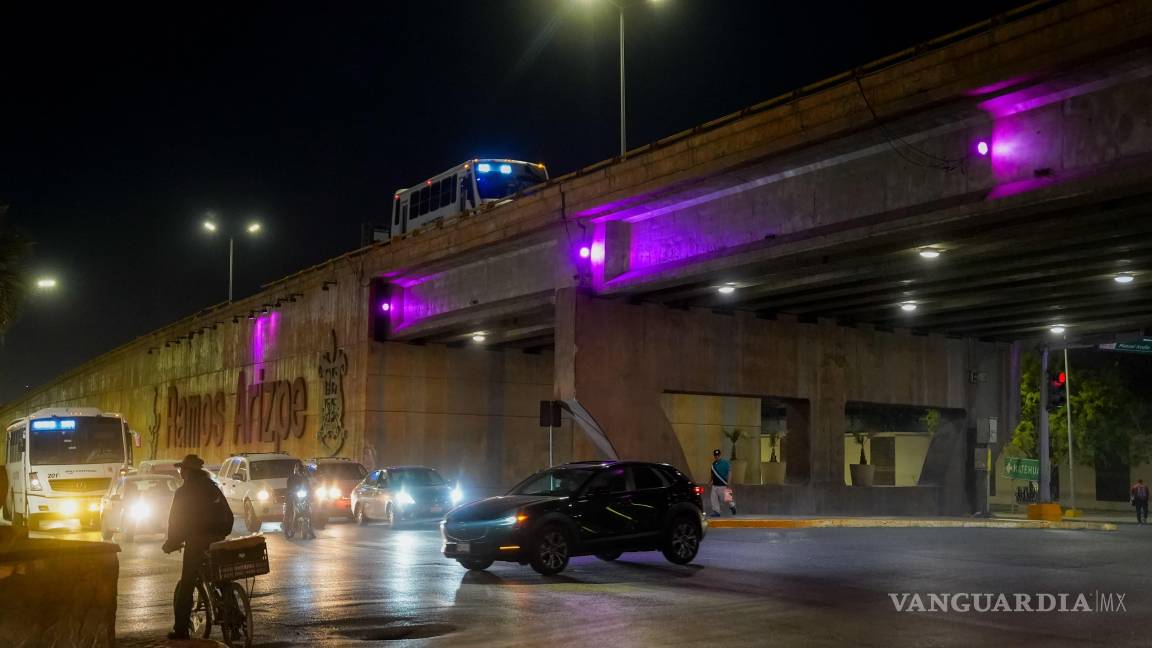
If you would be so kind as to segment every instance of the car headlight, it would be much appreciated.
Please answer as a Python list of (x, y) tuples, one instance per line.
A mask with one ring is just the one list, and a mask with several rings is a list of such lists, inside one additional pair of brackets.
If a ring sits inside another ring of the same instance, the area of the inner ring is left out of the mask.
[(403, 505), (411, 505), (415, 503), (415, 501), (410, 494), (402, 490), (398, 492), (396, 497), (398, 504)]
[(332, 486), (328, 491), (328, 497), (334, 500), (339, 499), (342, 495), (341, 491), (338, 487)]
[(137, 501), (131, 505), (130, 510), (129, 508), (130, 516), (135, 520), (141, 520), (147, 517), (150, 513), (150, 508), (145, 502)]
[(457, 505), (462, 501), (463, 497), (463, 493), (460, 487), (456, 486), (451, 492), (450, 498), (453, 505)]
[(295, 492), (298, 499), (305, 499), (307, 495), (307, 491), (302, 489)]
[(495, 522), (499, 526), (517, 526), (527, 521), (528, 517), (527, 515), (521, 512), (517, 512), (517, 513), (500, 519)]
[(67, 500), (61, 503), (61, 512), (65, 515), (73, 515), (77, 513), (78, 509), (78, 505), (76, 501), (72, 500)]
[(267, 490), (261, 489), (257, 494), (257, 499), (260, 501), (267, 501), (270, 496)]
[(87, 511), (92, 512), (99, 512), (101, 509), (101, 504), (98, 502), (90, 502), (87, 506)]

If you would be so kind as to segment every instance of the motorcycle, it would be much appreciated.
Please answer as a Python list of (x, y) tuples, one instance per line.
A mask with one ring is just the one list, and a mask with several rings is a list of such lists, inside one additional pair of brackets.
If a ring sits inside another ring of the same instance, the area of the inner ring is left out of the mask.
[(291, 538), (296, 534), (302, 539), (315, 539), (315, 535), (312, 523), (311, 503), (308, 497), (308, 491), (301, 489), (294, 493), (295, 497), (292, 518), (284, 527), (285, 538)]

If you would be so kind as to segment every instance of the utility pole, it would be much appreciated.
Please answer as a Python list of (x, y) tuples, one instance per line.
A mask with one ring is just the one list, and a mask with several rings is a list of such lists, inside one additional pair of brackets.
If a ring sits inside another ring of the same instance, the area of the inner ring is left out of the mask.
[(1038, 496), (1041, 503), (1051, 503), (1050, 479), (1051, 475), (1051, 468), (1049, 456), (1050, 449), (1048, 411), (1048, 386), (1049, 350), (1046, 345), (1042, 351), (1040, 375), (1040, 384), (1038, 424), (1038, 447), (1040, 471), (1039, 477), (1040, 479)]
[(1074, 465), (1073, 438), (1073, 429), (1071, 411), (1070, 382), (1071, 374), (1067, 348), (1065, 345), (1064, 352), (1065, 376), (1065, 403), (1067, 418), (1068, 467), (1069, 497), (1069, 508), (1074, 510), (1076, 508), (1075, 503), (1075, 488)]

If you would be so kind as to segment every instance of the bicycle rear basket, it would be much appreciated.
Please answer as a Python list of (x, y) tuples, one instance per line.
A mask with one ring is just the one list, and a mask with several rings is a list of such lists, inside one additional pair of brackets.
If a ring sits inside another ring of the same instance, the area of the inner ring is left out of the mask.
[(209, 547), (208, 574), (210, 579), (215, 582), (232, 581), (269, 573), (269, 564), (265, 538), (261, 536), (251, 536), (232, 540), (227, 540), (214, 543)]

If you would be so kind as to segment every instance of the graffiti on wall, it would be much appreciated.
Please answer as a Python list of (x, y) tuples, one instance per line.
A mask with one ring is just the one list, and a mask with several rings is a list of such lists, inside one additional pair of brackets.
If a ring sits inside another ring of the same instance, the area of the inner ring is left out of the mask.
[(159, 387), (153, 387), (152, 409), (148, 425), (149, 439), (149, 453), (148, 458), (152, 460), (156, 459), (161, 425), (161, 417), (159, 409), (160, 395), (160, 391)]
[(341, 451), (349, 433), (344, 424), (344, 400), (343, 377), (347, 374), (348, 368), (347, 356), (344, 351), (338, 348), (336, 334), (333, 329), (331, 333), (332, 349), (321, 354), (319, 366), (319, 373), (321, 380), (321, 397), (320, 420), (318, 439), (321, 445), (333, 456)]
[(175, 384), (168, 387), (166, 396), (165, 434), (168, 448), (221, 447), (230, 430), (232, 443), (239, 448), (254, 443), (273, 443), (278, 450), (281, 442), (293, 437), (300, 438), (304, 435), (308, 400), (306, 379), (263, 381), (263, 370), (259, 380), (248, 385), (246, 371), (240, 370), (237, 376), (233, 415), (230, 427), (226, 412), (228, 395), (222, 390), (207, 394), (182, 395)]

